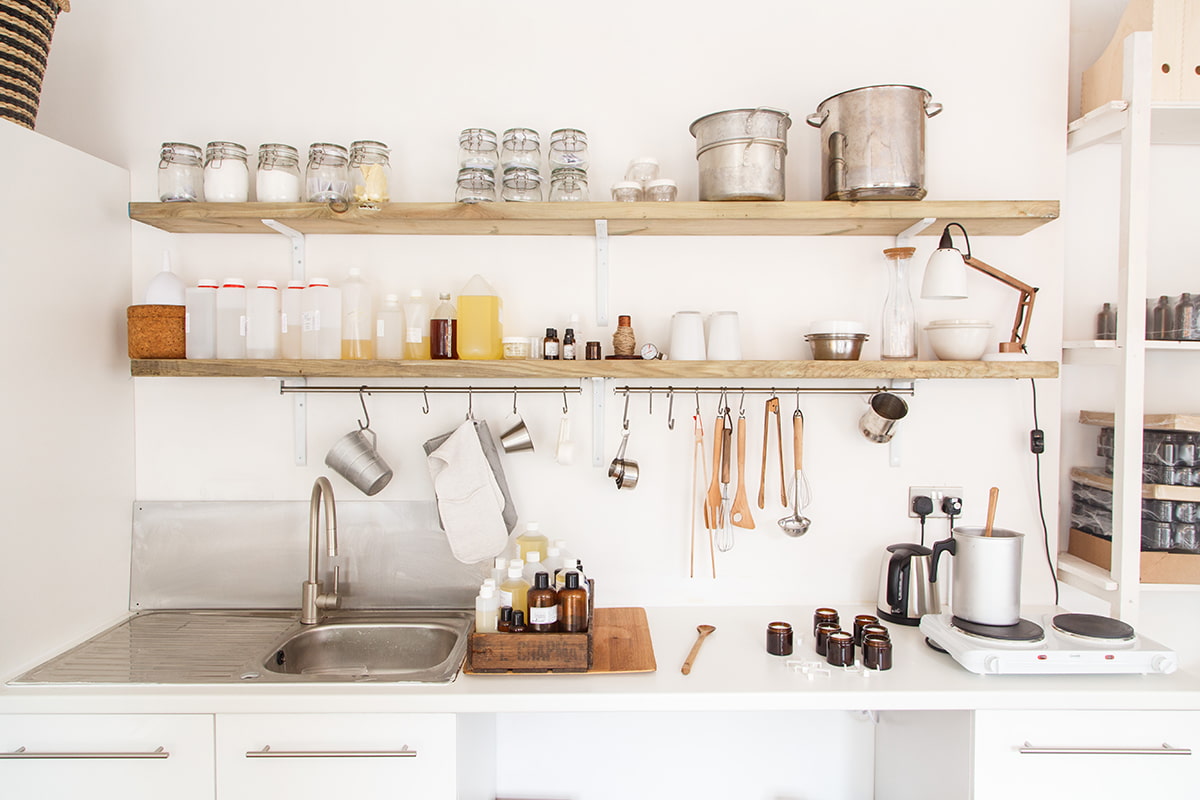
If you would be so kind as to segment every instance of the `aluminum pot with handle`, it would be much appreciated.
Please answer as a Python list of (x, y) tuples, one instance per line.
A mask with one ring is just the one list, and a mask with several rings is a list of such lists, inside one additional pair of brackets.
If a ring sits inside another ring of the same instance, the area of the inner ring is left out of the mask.
[(821, 130), (822, 197), (827, 200), (922, 199), (927, 192), (924, 182), (925, 118), (937, 115), (943, 109), (940, 103), (931, 102), (931, 93), (919, 87), (904, 85), (877, 85), (850, 90), (831, 96), (819, 104), (816, 112), (806, 118), (807, 124)]
[(1020, 593), (1023, 534), (993, 527), (988, 536), (982, 527), (954, 527), (950, 538), (935, 543), (932, 551), (931, 582), (936, 582), (938, 561), (944, 551), (954, 557), (951, 605), (954, 616), (980, 625), (1001, 626), (1016, 625), (1020, 620)]
[(787, 151), (787, 131), (791, 124), (788, 112), (768, 107), (759, 107), (715, 112), (695, 120), (688, 129), (696, 139), (696, 154), (699, 170), (699, 200), (706, 201), (783, 201), (785, 197), (785, 159)]

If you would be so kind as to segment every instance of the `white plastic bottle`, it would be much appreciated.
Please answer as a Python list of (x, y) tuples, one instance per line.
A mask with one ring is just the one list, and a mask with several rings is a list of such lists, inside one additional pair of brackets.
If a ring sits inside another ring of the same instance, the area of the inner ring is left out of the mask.
[(522, 576), (531, 586), (534, 585), (534, 578), (537, 572), (549, 572), (546, 564), (542, 563), (541, 553), (536, 550), (530, 550), (527, 555), (522, 572)]
[(374, 340), (374, 307), (371, 287), (362, 276), (360, 268), (350, 268), (346, 281), (342, 285), (341, 358), (357, 360), (373, 359), (375, 355)]
[(216, 295), (217, 322), (216, 329), (216, 357), (220, 359), (246, 359), (245, 335), (246, 331), (246, 292), (244, 279), (238, 278), (226, 278), (218, 289)]
[(519, 558), (529, 561), (529, 552), (537, 551), (543, 561), (547, 554), (548, 540), (540, 531), (540, 523), (531, 521), (526, 523), (524, 530), (516, 537), (517, 553)]
[(216, 297), (219, 283), (214, 279), (201, 279), (196, 287), (185, 289), (185, 354), (187, 359), (211, 359), (216, 357)]
[(500, 599), (494, 586), (484, 584), (475, 600), (476, 619), (475, 632), (480, 633), (496, 632), (497, 627)]
[(567, 549), (565, 540), (554, 540), (552, 546), (558, 553), (557, 559), (550, 564), (554, 571), (554, 588), (561, 589), (565, 587), (565, 572), (577, 569), (578, 560)]
[(397, 294), (387, 294), (381, 308), (376, 317), (375, 346), (376, 359), (400, 359), (404, 358), (405, 328), (404, 313)]
[(406, 329), (403, 356), (405, 360), (430, 360), (429, 321), (429, 310), (421, 290), (415, 289), (410, 292), (409, 300), (404, 305), (404, 310)]
[(281, 334), (281, 300), (278, 285), (272, 281), (259, 281), (253, 291), (248, 292), (246, 319), (246, 357), (252, 359), (276, 359), (280, 357)]
[(497, 586), (501, 584), (507, 576), (508, 560), (502, 556), (495, 558), (490, 580), (494, 581)]
[(280, 326), (281, 332), (280, 357), (286, 359), (301, 359), (301, 347), (303, 292), (306, 285), (306, 281), (294, 280), (288, 282), (287, 287), (283, 292), (281, 299), (281, 309)]
[(327, 278), (313, 278), (303, 293), (302, 326), (301, 342), (302, 358), (319, 359), (339, 359), (341, 352), (341, 293), (339, 289), (330, 286)]

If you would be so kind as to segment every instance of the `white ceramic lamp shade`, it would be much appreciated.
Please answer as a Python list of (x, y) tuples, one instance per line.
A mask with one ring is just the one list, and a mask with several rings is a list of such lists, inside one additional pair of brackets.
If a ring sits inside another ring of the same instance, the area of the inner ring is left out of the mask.
[(951, 247), (936, 249), (928, 261), (924, 275), (921, 293), (922, 299), (962, 299), (967, 297), (966, 284), (967, 266), (960, 251)]

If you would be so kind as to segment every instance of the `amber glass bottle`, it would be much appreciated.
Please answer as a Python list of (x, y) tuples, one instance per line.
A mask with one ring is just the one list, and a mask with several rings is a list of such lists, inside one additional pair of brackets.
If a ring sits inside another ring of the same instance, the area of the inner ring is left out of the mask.
[(587, 628), (587, 592), (579, 586), (579, 573), (575, 571), (567, 571), (565, 579), (565, 588), (558, 592), (558, 607), (559, 629), (564, 632), (585, 632)]
[(553, 632), (558, 630), (558, 594), (549, 584), (549, 573), (540, 571), (535, 574), (533, 587), (527, 592), (528, 610), (528, 629), (535, 632)]

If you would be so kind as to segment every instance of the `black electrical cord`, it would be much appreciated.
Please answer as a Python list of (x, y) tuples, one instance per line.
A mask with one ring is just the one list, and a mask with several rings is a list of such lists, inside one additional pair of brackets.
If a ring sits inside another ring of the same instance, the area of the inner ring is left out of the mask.
[(920, 544), (923, 548), (925, 544), (925, 529), (926, 515), (919, 515), (920, 523)]
[[(1048, 527), (1045, 516), (1041, 473), (1040, 450), (1034, 448), (1036, 464), (1036, 477), (1039, 514), (1043, 531), (1043, 544), (1047, 563), (1054, 588), (1055, 605), (1059, 605), (1059, 588), (1052, 557), (1049, 550), (1049, 540)], [(1035, 436), (1040, 430), (1037, 414), (1037, 399), (1035, 379), (1030, 378), (1032, 394), (1032, 405)]]

